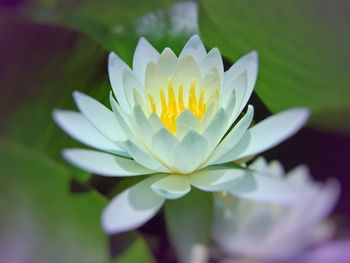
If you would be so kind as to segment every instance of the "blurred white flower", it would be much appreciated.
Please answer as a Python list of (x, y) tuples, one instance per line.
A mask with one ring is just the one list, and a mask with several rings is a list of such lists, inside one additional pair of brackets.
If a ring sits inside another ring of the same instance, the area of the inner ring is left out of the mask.
[[(206, 191), (221, 191), (239, 183), (247, 172), (240, 167), (224, 164), (254, 155), (273, 147), (299, 130), (306, 121), (309, 115), (308, 110), (301, 108), (292, 109), (272, 116), (250, 128), (253, 117), (253, 106), (249, 105), (245, 114), (241, 114), (253, 90), (257, 76), (258, 64), (257, 52), (253, 52), (239, 59), (228, 71), (224, 72), (220, 51), (216, 47), (207, 53), (199, 37), (195, 35), (188, 41), (178, 57), (169, 48), (165, 48), (161, 54), (143, 38), (138, 41), (131, 70), (115, 53), (110, 53), (108, 69), (113, 92), (117, 100), (110, 94), (111, 111), (94, 99), (79, 92), (74, 92), (74, 99), (81, 112), (55, 110), (52, 117), (62, 129), (77, 140), (99, 150), (71, 149), (64, 150), (63, 155), (67, 161), (86, 171), (106, 176), (126, 176), (149, 175), (147, 178), (114, 198), (103, 213), (102, 223), (105, 230), (110, 233), (126, 231), (140, 226), (152, 217), (160, 208), (166, 199), (180, 198), (190, 191), (191, 185)], [(265, 177), (261, 177), (258, 182), (248, 182), (270, 187), (271, 180), (264, 181)], [(240, 192), (260, 190), (260, 186), (253, 189), (239, 188)], [(255, 177), (247, 177), (244, 182), (255, 180)], [(259, 198), (259, 192), (254, 196)]]
[(324, 220), (335, 206), (339, 193), (339, 184), (332, 179), (323, 184), (313, 182), (306, 167), (301, 165), (284, 175), (284, 169), (279, 162), (275, 161), (268, 164), (263, 158), (259, 158), (248, 167), (268, 177), (280, 178), (291, 187), (295, 189), (299, 200), (290, 204), (278, 204), (271, 202), (261, 202), (249, 200), (245, 198), (238, 198), (228, 193), (216, 193), (215, 203), (213, 236), (220, 250), (226, 254), (227, 258), (224, 262), (279, 262), (295, 256), (308, 247), (325, 240), (333, 234), (334, 226)]

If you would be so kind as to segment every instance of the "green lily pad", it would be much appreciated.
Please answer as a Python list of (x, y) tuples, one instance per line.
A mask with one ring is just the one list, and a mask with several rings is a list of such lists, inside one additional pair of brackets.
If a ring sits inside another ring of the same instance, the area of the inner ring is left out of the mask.
[[(305, 106), (311, 108), (313, 115), (311, 121), (311, 126), (335, 130), (349, 130), (350, 126), (347, 121), (350, 111), (350, 105), (348, 101), (350, 94), (349, 84), (350, 76), (347, 72), (349, 67), (349, 54), (347, 50), (350, 43), (349, 18), (348, 14), (349, 6), (343, 1), (305, 1), (301, 0), (279, 1), (272, 0), (262, 1), (226, 0), (220, 1), (200, 0), (199, 3), (201, 12), (199, 17), (200, 31), (206, 44), (211, 47), (218, 46), (224, 56), (233, 62), (246, 53), (252, 50), (257, 50), (259, 54), (259, 75), (255, 91), (271, 111), (276, 112), (295, 106)], [(325, 118), (334, 119), (328, 122)]]
[[(70, 181), (67, 169), (43, 155), (18, 145), (1, 141), (0, 146), (1, 181), (0, 192), (0, 239), (1, 243), (0, 262), (34, 262), (38, 263), (55, 262), (82, 262), (87, 263), (106, 262), (112, 262), (109, 251), (108, 238), (102, 231), (100, 225), (100, 214), (107, 201), (104, 197), (93, 191), (74, 195), (69, 192)], [(142, 262), (152, 263), (154, 261), (144, 241), (136, 232), (132, 232), (134, 240), (113, 262), (125, 263)]]

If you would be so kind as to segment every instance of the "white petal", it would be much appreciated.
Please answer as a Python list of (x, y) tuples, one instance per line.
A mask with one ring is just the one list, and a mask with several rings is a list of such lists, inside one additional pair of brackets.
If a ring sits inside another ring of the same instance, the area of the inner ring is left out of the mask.
[(239, 141), (247, 130), (253, 118), (254, 113), (254, 109), (253, 107), (249, 105), (247, 112), (242, 118), (225, 137), (222, 141), (217, 147), (210, 158), (207, 163), (209, 164), (213, 164), (224, 163), (232, 160), (227, 160), (226, 155)]
[(103, 105), (96, 100), (84, 94), (76, 91), (72, 94), (79, 109), (83, 114), (97, 129), (111, 140), (113, 141), (117, 141), (125, 139), (126, 137), (122, 129), (114, 115), (113, 112), (108, 109)]
[(125, 143), (125, 147), (128, 152), (133, 158), (135, 161), (143, 166), (148, 168), (148, 169), (160, 172), (169, 172), (169, 169), (164, 166), (160, 161), (156, 159), (148, 152), (143, 151), (140, 147), (128, 139)]
[[(147, 65), (146, 72), (145, 82), (146, 96), (151, 95), (155, 103), (156, 109), (156, 111), (160, 116), (162, 107), (161, 105), (160, 90), (163, 90), (166, 98), (168, 93), (167, 84), (168, 86), (167, 78), (160, 69), (155, 63), (150, 63)], [(149, 111), (151, 111), (151, 109), (149, 106)]]
[(256, 158), (249, 166), (249, 169), (257, 171), (266, 171), (267, 167), (268, 167), (268, 163), (265, 158), (260, 156), (261, 157)]
[(149, 117), (149, 122), (150, 122), (152, 126), (155, 131), (159, 131), (161, 128), (165, 128), (164, 124), (163, 123), (160, 119), (158, 115), (156, 113), (152, 113)]
[(248, 130), (235, 147), (224, 155), (220, 160), (222, 162), (231, 161), (258, 154), (275, 146), (295, 134), (306, 122), (309, 116), (309, 111), (302, 108), (295, 108), (274, 115), (264, 120)]
[(187, 109), (186, 109), (177, 117), (176, 122), (176, 136), (178, 139), (182, 139), (188, 132), (191, 129), (197, 130), (199, 126), (199, 124), (198, 120), (192, 113), (192, 112)]
[(178, 59), (174, 53), (170, 48), (165, 48), (161, 54), (157, 63), (159, 67), (167, 77), (170, 77), (174, 71), (176, 67), (178, 60)]
[(140, 144), (139, 141), (136, 136), (134, 131), (136, 130), (135, 126), (136, 126), (134, 119), (130, 118), (130, 115), (126, 114), (121, 107), (114, 99), (112, 93), (110, 93), (110, 101), (113, 111), (114, 114), (119, 123), (119, 124), (123, 130), (123, 131), (127, 138), (137, 144)]
[(202, 91), (200, 90), (205, 90), (204, 103), (208, 103), (216, 97), (216, 92), (221, 89), (220, 77), (217, 69), (215, 68), (205, 74), (204, 77), (203, 75), (201, 81), (199, 84), (198, 92)]
[(129, 112), (130, 110), (124, 91), (123, 84), (123, 79), (122, 77), (124, 70), (128, 69), (130, 70), (129, 66), (114, 53), (112, 51), (109, 55), (108, 62), (108, 67), (109, 77), (113, 91), (119, 103), (125, 111)]
[(141, 84), (144, 84), (145, 78), (145, 73), (148, 62), (152, 62), (156, 63), (159, 57), (159, 52), (144, 38), (140, 38), (136, 47), (133, 59), (133, 72), (134, 70), (136, 76), (139, 80)]
[[(178, 89), (180, 85), (183, 85), (183, 99), (185, 103), (185, 107), (188, 100), (190, 87), (192, 81), (195, 80), (197, 84), (200, 82), (201, 78), (198, 66), (195, 62), (193, 58), (189, 56), (185, 56), (182, 60), (181, 59), (177, 66), (172, 79), (175, 91), (175, 94), (178, 94)], [(195, 86), (198, 87), (198, 85)]]
[(129, 154), (124, 151), (100, 132), (80, 113), (72, 111), (60, 110), (53, 110), (53, 118), (58, 125), (67, 133), (72, 137), (77, 140), (89, 146), (105, 151), (113, 153), (124, 156), (129, 156)]
[(188, 179), (187, 176), (183, 175), (170, 175), (158, 181), (151, 185), (151, 188), (159, 195), (165, 198), (170, 199), (176, 199), (181, 197), (185, 195), (190, 191), (191, 187)]
[(178, 172), (183, 173), (188, 173), (192, 172), (203, 162), (206, 155), (207, 154), (208, 144), (205, 138), (193, 130), (192, 130), (187, 133), (183, 139), (174, 150), (173, 159), (173, 164), (176, 168)]
[[(243, 90), (242, 94), (239, 98), (240, 102), (237, 109), (240, 113), (245, 106), (254, 88), (257, 76), (258, 68), (258, 56), (257, 52), (253, 51), (239, 59), (229, 70), (225, 72), (224, 77), (224, 86), (221, 95), (221, 99), (222, 103), (225, 103), (225, 100), (230, 96), (228, 95), (232, 93), (232, 89), (238, 90)], [(237, 82), (237, 80), (241, 75), (246, 75), (246, 82)]]
[(208, 53), (199, 65), (200, 70), (202, 78), (204, 76), (210, 71), (214, 68), (217, 69), (218, 75), (219, 75), (220, 85), (223, 80), (224, 69), (221, 54), (218, 48), (212, 48)]
[(219, 143), (221, 139), (224, 135), (226, 131), (227, 115), (225, 111), (222, 108), (218, 110), (218, 111), (213, 118), (208, 126), (203, 133), (204, 138), (205, 137), (208, 142), (208, 151), (211, 152), (214, 147)]
[(259, 174), (258, 172), (254, 172), (245, 175), (240, 183), (235, 185), (231, 188), (229, 190), (230, 193), (242, 198), (260, 202), (286, 203), (290, 203), (294, 202), (299, 201), (299, 196), (298, 191), (289, 185), (285, 180), (272, 177), (267, 174)]
[(152, 126), (147, 118), (139, 105), (136, 105), (134, 108), (134, 117), (139, 129), (138, 128), (138, 132), (139, 136), (143, 137), (148, 144), (155, 132)]
[(152, 176), (140, 182), (113, 198), (106, 208), (104, 210), (102, 214), (102, 226), (105, 232), (112, 234), (119, 233), (137, 228), (144, 224), (154, 216), (162, 206), (165, 200), (164, 198), (154, 193), (150, 187), (155, 181), (159, 180), (159, 176)]
[(153, 136), (152, 141), (152, 152), (154, 152), (163, 162), (167, 164), (168, 167), (172, 167), (172, 155), (175, 148), (178, 144), (179, 143), (177, 139), (169, 133), (169, 132), (166, 128), (162, 128)]
[(233, 187), (234, 185), (239, 183), (242, 179), (246, 172), (245, 170), (225, 167), (216, 166), (212, 166), (202, 170), (195, 172), (189, 176), (190, 181), (192, 185), (204, 191), (214, 192), (219, 191), (224, 191), (229, 189)]
[(134, 160), (96, 151), (81, 149), (65, 149), (62, 153), (65, 160), (85, 171), (105, 176), (133, 176), (137, 175), (150, 174), (154, 172), (138, 164)]
[(207, 54), (204, 46), (201, 40), (198, 35), (194, 35), (188, 40), (181, 52), (179, 56), (179, 60), (180, 60), (187, 56), (192, 56), (193, 58), (196, 62), (198, 64), (202, 61), (206, 54)]
[(128, 103), (129, 108), (127, 112), (130, 113), (135, 105), (134, 90), (136, 90), (139, 92), (144, 92), (142, 88), (141, 84), (137, 78), (136, 78), (131, 70), (125, 70), (123, 74), (123, 87)]

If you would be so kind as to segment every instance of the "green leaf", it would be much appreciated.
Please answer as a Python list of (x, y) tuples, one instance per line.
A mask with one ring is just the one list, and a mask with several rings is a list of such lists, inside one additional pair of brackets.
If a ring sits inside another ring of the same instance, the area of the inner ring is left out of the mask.
[[(0, 77), (4, 95), (0, 99), (2, 110), (1, 120), (3, 132), (13, 140), (18, 141), (51, 157), (63, 163), (72, 170), (72, 174), (79, 180), (86, 180), (90, 175), (77, 169), (65, 163), (61, 156), (61, 150), (66, 147), (75, 147), (79, 144), (67, 136), (52, 120), (52, 110), (56, 108), (75, 109), (72, 96), (73, 90), (78, 90), (89, 94), (101, 101), (108, 101), (110, 87), (108, 81), (106, 59), (106, 52), (93, 42), (76, 34), (53, 28), (43, 27), (8, 21), (0, 29), (0, 34), (4, 36), (3, 47), (1, 54), (6, 66), (0, 72)], [(5, 49), (6, 45), (10, 48)]]
[[(350, 128), (348, 121), (350, 110), (348, 100), (350, 93), (349, 85), (350, 79), (348, 72), (350, 58), (347, 51), (350, 41), (348, 6), (342, 5), (341, 1), (310, 1), (296, 0), (282, 1), (268, 0), (264, 1), (254, 0), (249, 1), (239, 0), (226, 0), (220, 1), (200, 0), (200, 11), (199, 21), (201, 34), (206, 44), (211, 47), (218, 46), (223, 54), (231, 61), (235, 61), (244, 54), (252, 50), (257, 50), (259, 54), (259, 75), (256, 88), (256, 92), (271, 111), (276, 112), (295, 106), (305, 106), (310, 108), (313, 114), (310, 125), (335, 130), (345, 130)], [(335, 119), (334, 121), (325, 121), (325, 117)]]
[[(111, 262), (109, 254), (107, 237), (102, 231), (100, 225), (100, 214), (107, 201), (104, 197), (93, 191), (74, 195), (69, 192), (70, 182), (67, 169), (42, 155), (16, 144), (0, 141), (1, 182), (0, 191), (0, 231), (1, 241), (0, 258), (6, 262), (14, 262), (15, 258), (22, 262), (82, 262), (86, 263)], [(143, 239), (135, 232), (130, 232), (134, 239), (130, 246), (123, 250), (114, 262), (122, 263), (143, 262), (154, 262)]]
[(210, 240), (212, 220), (212, 207), (213, 203), (212, 198), (212, 194), (201, 191), (196, 189), (192, 189), (191, 192), (184, 197), (176, 200), (168, 200), (165, 205), (164, 212), (166, 221), (166, 225), (169, 238), (175, 249), (180, 262), (185, 263), (189, 263), (192, 245), (199, 244), (207, 245)]
[(157, 47), (163, 49), (168, 46), (178, 51), (189, 37), (198, 32), (197, 21), (197, 3), (190, 1), (186, 2), (173, 0), (162, 1), (156, 0), (143, 1), (139, 0), (126, 1), (118, 0), (110, 0), (99, 2), (90, 0), (77, 3), (71, 0), (63, 1), (38, 1), (31, 1), (23, 11), (36, 20), (45, 23), (54, 24), (77, 30), (87, 35), (99, 43), (108, 50), (114, 50), (126, 61), (130, 64), (133, 51), (137, 41), (141, 36), (145, 37), (149, 40)]

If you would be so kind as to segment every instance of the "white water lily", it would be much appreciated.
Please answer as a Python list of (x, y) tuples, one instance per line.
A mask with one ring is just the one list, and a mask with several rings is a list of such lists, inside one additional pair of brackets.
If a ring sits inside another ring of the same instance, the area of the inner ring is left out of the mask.
[(253, 52), (239, 59), (228, 71), (224, 72), (222, 59), (219, 51), (216, 47), (207, 53), (199, 37), (194, 35), (186, 44), (178, 57), (167, 47), (160, 53), (143, 38), (138, 42), (133, 59), (133, 69), (129, 68), (115, 53), (110, 53), (108, 69), (111, 85), (116, 99), (110, 94), (111, 111), (93, 98), (79, 92), (74, 92), (74, 99), (80, 112), (55, 110), (53, 114), (54, 119), (61, 128), (74, 138), (87, 145), (100, 150), (70, 149), (64, 150), (63, 155), (67, 161), (86, 171), (105, 176), (127, 176), (150, 175), (139, 183), (114, 198), (103, 213), (102, 222), (105, 231), (112, 233), (126, 231), (140, 226), (152, 217), (160, 208), (165, 200), (180, 198), (189, 192), (192, 186), (207, 191), (221, 191), (241, 182), (246, 170), (227, 166), (223, 164), (257, 154), (278, 144), (298, 131), (307, 120), (309, 113), (306, 109), (300, 108), (291, 109), (272, 116), (250, 128), (253, 117), (253, 106), (249, 105), (244, 115), (241, 116), (254, 87), (257, 76), (258, 64), (257, 52)]
[(275, 161), (268, 164), (263, 158), (259, 158), (248, 167), (268, 177), (281, 178), (289, 185), (295, 189), (298, 196), (298, 202), (287, 204), (268, 202), (251, 201), (245, 197), (240, 198), (228, 193), (215, 194), (215, 203), (213, 236), (219, 248), (228, 256), (224, 262), (278, 262), (289, 259), (293, 256), (297, 256), (303, 249), (329, 238), (333, 232), (333, 226), (324, 222), (336, 203), (339, 193), (339, 184), (333, 179), (324, 184), (314, 183), (310, 177), (308, 170), (305, 166), (299, 166), (284, 175), (284, 171), (280, 163)]

